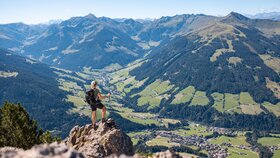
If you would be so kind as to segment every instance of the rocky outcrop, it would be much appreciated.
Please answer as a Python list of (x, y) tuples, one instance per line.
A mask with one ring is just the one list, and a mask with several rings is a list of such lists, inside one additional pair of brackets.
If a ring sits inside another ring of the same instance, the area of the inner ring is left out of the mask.
[(0, 157), (3, 158), (84, 158), (84, 156), (80, 153), (62, 144), (54, 143), (50, 144), (46, 144), (35, 146), (29, 150), (24, 151), (24, 150), (19, 149), (15, 148), (4, 148), (0, 149)]
[(23, 151), (24, 150), (13, 147), (3, 147), (5, 148), (0, 148), (0, 157), (3, 158), (10, 158), (15, 156), (15, 154), (16, 156), (18, 152)]
[(89, 158), (96, 157), (104, 157), (108, 156), (112, 154), (119, 155), (123, 154), (128, 155), (130, 156), (134, 154), (133, 149), (133, 145), (131, 140), (129, 136), (125, 134), (122, 130), (118, 128), (114, 121), (112, 119), (108, 119), (105, 123), (100, 122), (98, 123), (98, 127), (99, 128), (95, 129), (90, 125), (82, 126), (83, 127), (77, 126), (75, 126), (71, 131), (68, 138), (66, 139), (65, 144), (69, 147), (73, 148), (78, 151), (82, 153), (85, 157)]
[[(145, 158), (138, 155), (134, 155), (133, 149), (133, 145), (130, 137), (120, 130), (112, 119), (108, 119), (107, 121), (103, 123), (99, 122), (97, 130), (90, 125), (82, 126), (75, 126), (71, 131), (68, 138), (60, 144), (56, 142), (51, 144), (44, 144), (35, 146), (28, 150), (24, 150), (16, 148), (10, 147), (0, 148), (0, 157), (3, 158), (98, 158), (102, 157), (113, 158)], [(181, 156), (169, 151), (157, 153), (152, 158), (179, 158)]]
[[(50, 144), (45, 144), (36, 146), (29, 150), (25, 150), (25, 151), (21, 149), (15, 148), (10, 147), (0, 148), (0, 157), (3, 158), (85, 158), (83, 154), (78, 152), (77, 151), (66, 146), (62, 144), (54, 143)], [(149, 158), (181, 158), (181, 157), (173, 152), (167, 151), (163, 152), (160, 152)], [(109, 158), (145, 158), (140, 156), (139, 155), (129, 156), (123, 154), (119, 155), (113, 154), (105, 158)]]

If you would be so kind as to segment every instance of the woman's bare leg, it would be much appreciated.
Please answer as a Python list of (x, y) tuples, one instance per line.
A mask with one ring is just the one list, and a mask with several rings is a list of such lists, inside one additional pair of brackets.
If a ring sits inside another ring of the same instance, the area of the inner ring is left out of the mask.
[(92, 125), (94, 126), (96, 119), (96, 110), (94, 111), (92, 111)]
[(106, 119), (105, 118), (106, 112), (106, 108), (105, 105), (102, 109), (102, 120)]
[(102, 119), (104, 119), (106, 114), (106, 109), (105, 105), (102, 109)]

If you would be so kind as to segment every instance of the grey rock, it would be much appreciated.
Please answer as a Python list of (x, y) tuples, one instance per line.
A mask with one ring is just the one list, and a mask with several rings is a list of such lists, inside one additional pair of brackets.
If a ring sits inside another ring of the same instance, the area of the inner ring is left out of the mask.
[[(81, 127), (75, 126), (70, 132), (69, 137), (62, 142), (60, 144), (56, 142), (51, 144), (44, 144), (35, 146), (28, 150), (24, 150), (12, 147), (8, 147), (0, 148), (0, 157), (3, 158), (98, 158), (102, 157), (113, 158), (144, 158), (138, 155), (134, 155), (132, 142), (129, 136), (126, 135), (122, 130), (118, 128), (114, 121), (112, 119), (108, 119), (107, 121), (103, 123), (99, 122), (96, 130), (90, 125), (86, 125)], [(152, 157), (157, 158), (180, 158), (180, 156), (170, 151), (163, 152), (157, 153)]]
[(119, 155), (123, 154), (128, 155), (130, 156), (134, 154), (133, 149), (133, 145), (131, 140), (122, 130), (118, 128), (114, 121), (112, 119), (108, 119), (106, 122), (102, 123), (103, 122), (98, 122), (98, 127), (95, 131), (91, 125), (86, 125), (81, 127), (77, 126), (76, 126), (71, 130), (68, 138), (66, 139), (65, 144), (69, 147), (73, 148), (78, 151), (82, 153), (86, 157), (104, 157), (108, 156), (112, 154)]
[(3, 158), (10, 158), (15, 156), (19, 151), (23, 151), (24, 150), (13, 147), (3, 147), (5, 148), (0, 148), (0, 157)]
[(32, 148), (28, 150), (23, 151), (25, 150), (14, 148), (4, 148), (0, 149), (0, 154), (1, 158), (84, 158), (84, 156), (80, 153), (62, 144), (54, 143), (50, 144), (44, 144), (35, 146)]

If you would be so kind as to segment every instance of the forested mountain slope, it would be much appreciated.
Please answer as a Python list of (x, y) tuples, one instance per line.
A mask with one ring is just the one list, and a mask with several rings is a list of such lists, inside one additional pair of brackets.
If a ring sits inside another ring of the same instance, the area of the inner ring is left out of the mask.
[(30, 114), (32, 118), (36, 119), (39, 123), (44, 129), (53, 130), (55, 129), (61, 131), (63, 130), (63, 135), (65, 135), (75, 123), (84, 121), (88, 118), (69, 112), (70, 109), (73, 108), (73, 104), (64, 101), (66, 97), (66, 93), (60, 89), (57, 80), (57, 76), (50, 67), (44, 64), (39, 63), (31, 59), (18, 56), (10, 52), (0, 49), (0, 83), (1, 87), (0, 92), (0, 101), (2, 106), (4, 101), (20, 103), (25, 107)]
[(163, 42), (157, 47), (151, 50), (150, 54), (135, 66), (121, 70), (112, 75), (113, 81), (117, 88), (126, 98), (128, 105), (140, 111), (150, 111), (162, 114), (162, 116), (166, 116), (176, 118), (188, 118), (193, 120), (205, 122), (220, 126), (233, 127), (249, 127), (257, 128), (258, 123), (262, 122), (261, 129), (276, 129), (277, 119), (280, 115), (280, 98), (279, 94), (280, 90), (280, 79), (279, 75), (280, 61), (279, 47), (280, 38), (279, 34), (280, 22), (269, 20), (253, 20), (245, 17), (237, 13), (232, 13), (225, 17), (217, 18), (213, 21), (189, 31), (180, 33)]
[(280, 82), (279, 74), (280, 72), (280, 56), (279, 52), (280, 38), (278, 30), (280, 27), (280, 22), (265, 20), (252, 20), (235, 13), (233, 13), (221, 19), (213, 24), (206, 25), (201, 29), (187, 33), (183, 35), (174, 37), (169, 43), (160, 46), (148, 57), (148, 61), (141, 66), (132, 71), (131, 75), (136, 76), (136, 79), (142, 80), (148, 77), (147, 83), (151, 83), (158, 79), (167, 80), (174, 84), (182, 89), (191, 85), (198, 90), (205, 91), (209, 94), (216, 92), (225, 93), (232, 93), (249, 92), (258, 103), (266, 101), (273, 103), (277, 103), (280, 97), (278, 91), (270, 88), (270, 84), (276, 84)]

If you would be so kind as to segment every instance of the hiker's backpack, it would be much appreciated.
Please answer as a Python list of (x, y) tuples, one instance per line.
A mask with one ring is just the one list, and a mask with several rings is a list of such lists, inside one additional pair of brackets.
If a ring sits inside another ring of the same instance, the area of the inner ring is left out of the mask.
[(92, 88), (91, 90), (87, 91), (85, 96), (86, 102), (90, 105), (94, 105), (97, 101), (97, 100), (94, 95), (94, 91)]

